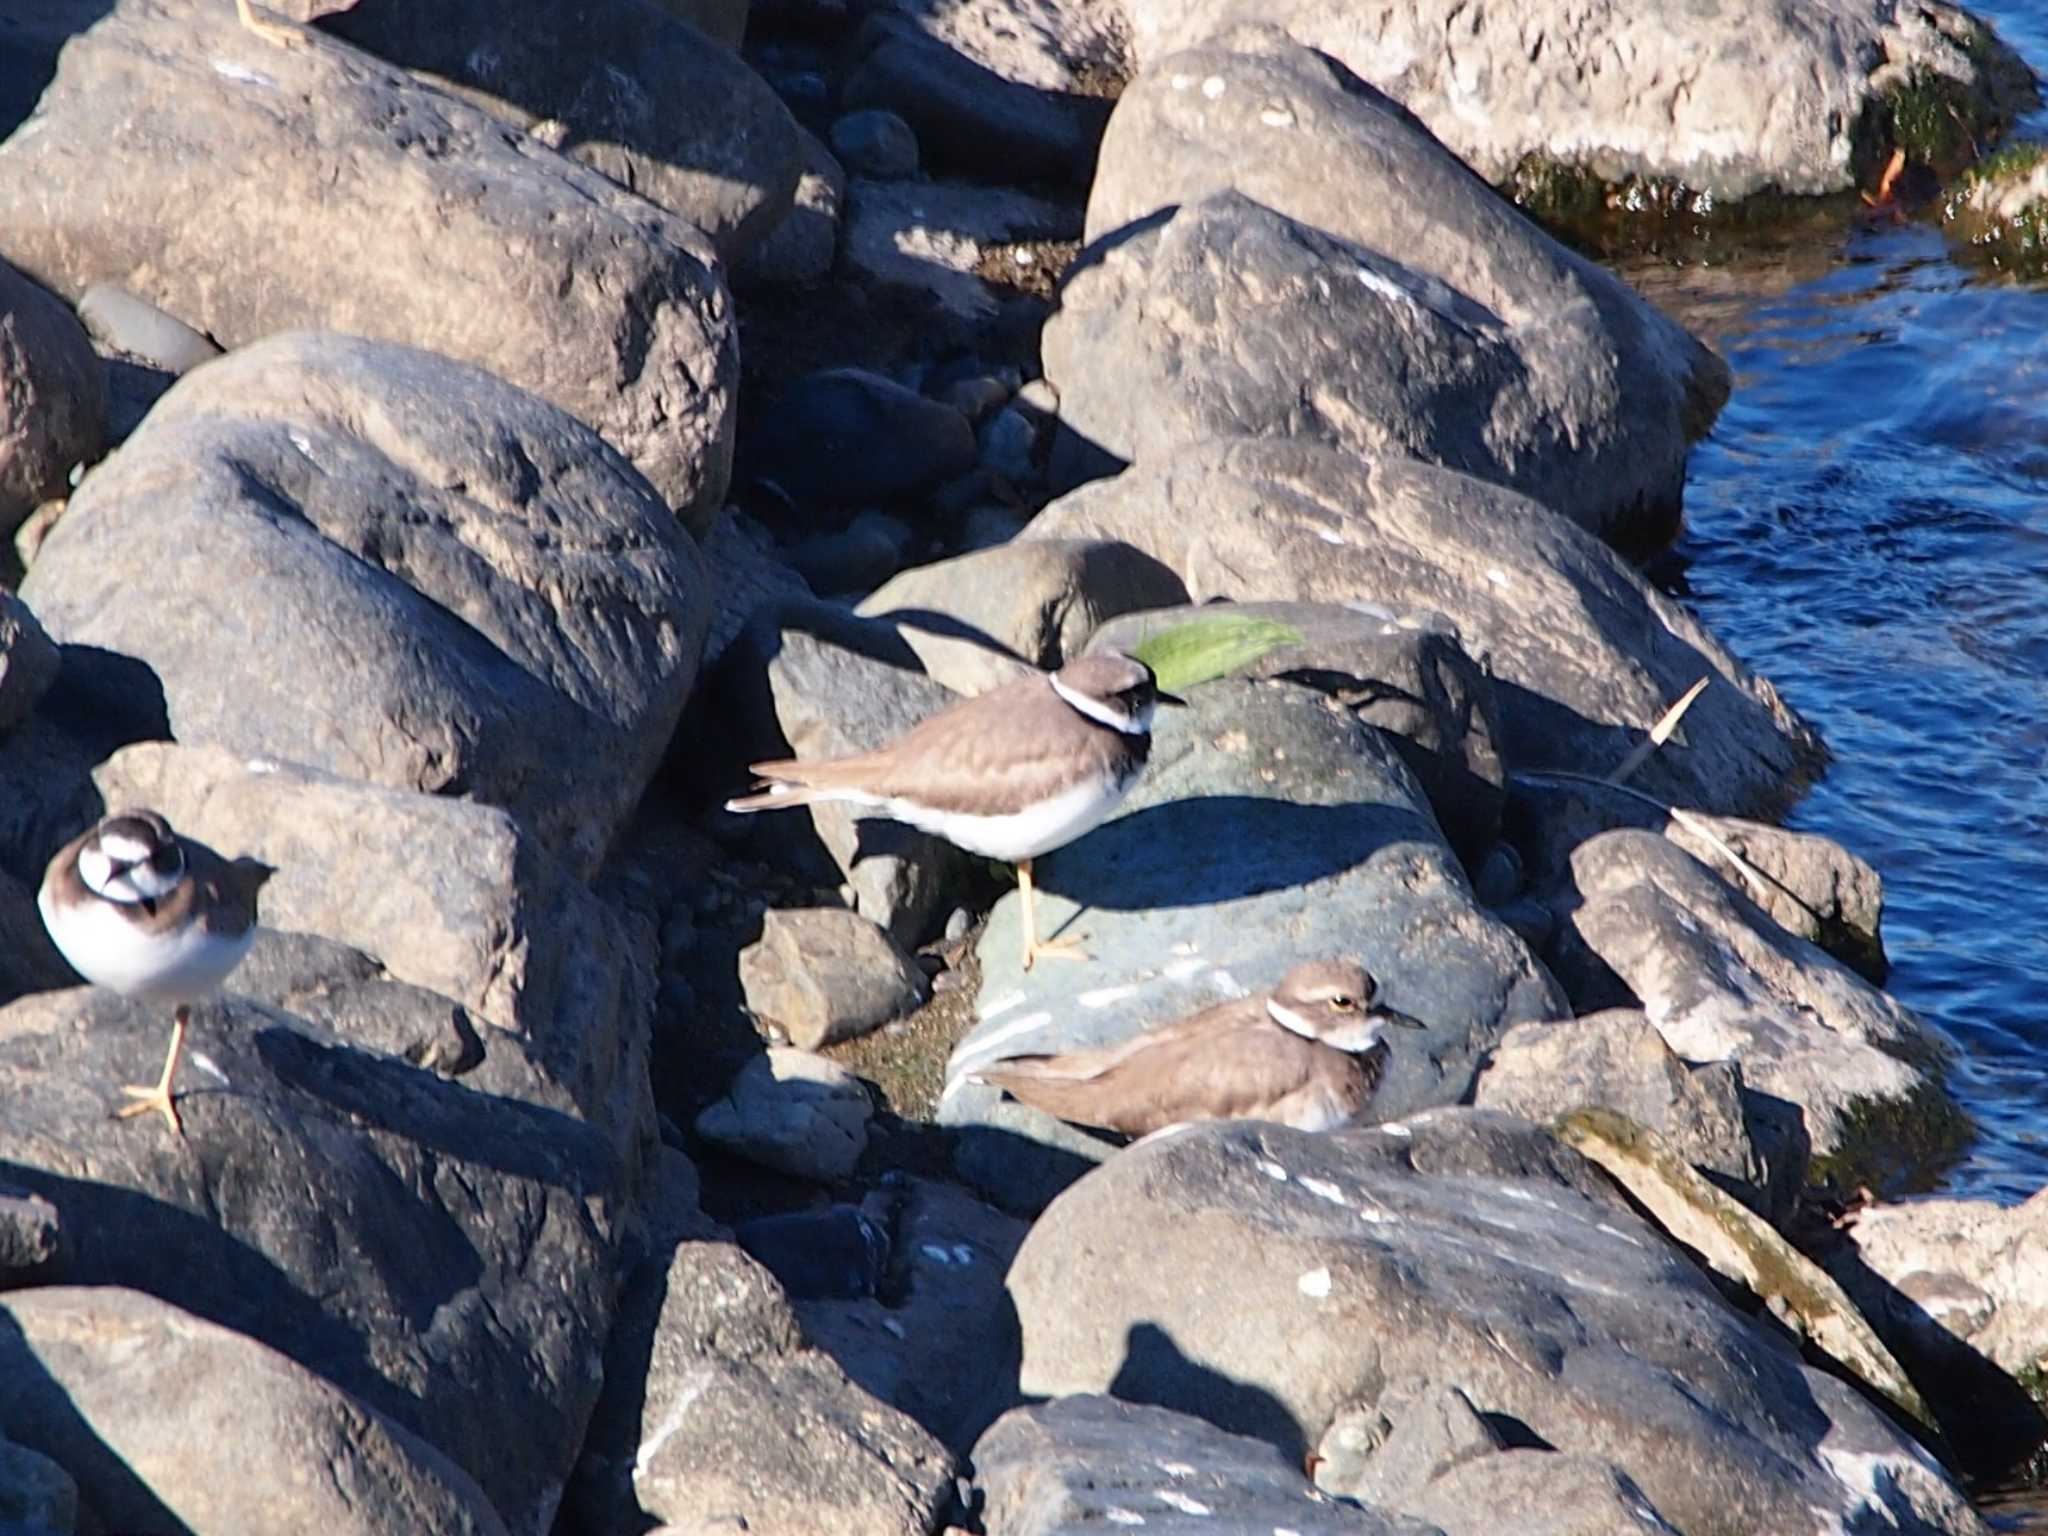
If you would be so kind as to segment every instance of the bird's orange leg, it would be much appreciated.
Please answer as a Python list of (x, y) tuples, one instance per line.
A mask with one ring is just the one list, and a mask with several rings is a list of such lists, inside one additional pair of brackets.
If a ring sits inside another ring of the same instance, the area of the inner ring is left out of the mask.
[(171, 1043), (159, 1081), (151, 1087), (124, 1086), (122, 1092), (136, 1101), (116, 1111), (116, 1118), (126, 1119), (153, 1111), (162, 1114), (173, 1134), (183, 1137), (182, 1125), (174, 1103), (171, 1089), (186, 1035), (190, 1009), (182, 1004), (176, 1009)]
[(1034, 890), (1032, 880), (1032, 860), (1026, 859), (1016, 863), (1022, 909), (1023, 936), (1022, 969), (1029, 971), (1037, 958), (1087, 960), (1091, 957), (1080, 948), (1081, 940), (1079, 936), (1039, 941), (1036, 930)]

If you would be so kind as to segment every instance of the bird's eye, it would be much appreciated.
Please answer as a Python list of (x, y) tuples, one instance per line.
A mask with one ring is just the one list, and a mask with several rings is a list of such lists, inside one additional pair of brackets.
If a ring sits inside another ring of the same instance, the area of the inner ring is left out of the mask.
[(1356, 1000), (1348, 995), (1338, 995), (1330, 998), (1330, 1006), (1337, 1011), (1347, 1013), (1355, 1010), (1357, 1006)]

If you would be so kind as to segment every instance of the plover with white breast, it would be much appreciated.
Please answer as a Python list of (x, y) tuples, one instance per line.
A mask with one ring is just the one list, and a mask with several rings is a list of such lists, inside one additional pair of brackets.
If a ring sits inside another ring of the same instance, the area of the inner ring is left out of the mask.
[(1072, 842), (1106, 820), (1134, 784), (1149, 757), (1155, 704), (1161, 697), (1149, 667), (1117, 652), (1102, 652), (1080, 657), (1055, 673), (1026, 676), (950, 706), (876, 751), (819, 761), (780, 760), (753, 764), (759, 792), (726, 802), (729, 811), (750, 812), (838, 801), (871, 808), (982, 856), (1010, 863), (1017, 869), (1023, 909), (1023, 969), (1041, 958), (1084, 958), (1075, 939), (1038, 940), (1031, 869), (1035, 858)]
[(1271, 992), (1223, 1002), (1113, 1046), (1007, 1060), (969, 1074), (972, 1080), (999, 1087), (1021, 1102), (1073, 1123), (1138, 1136), (1188, 1121), (1237, 1118), (1267, 1120), (1309, 1132), (1336, 1129), (1355, 1120), (1376, 1092), (1390, 1054), (1383, 1027), (1426, 1028), (1420, 1021), (1378, 1002), (1376, 980), (1354, 961), (1324, 960), (1297, 965)]
[(189, 1022), (190, 1005), (211, 995), (247, 954), (255, 935), (258, 889), (273, 871), (253, 859), (227, 860), (201, 843), (177, 834), (163, 816), (151, 810), (130, 810), (108, 816), (60, 850), (50, 861), (38, 894), (38, 906), (48, 932), (67, 960), (84, 979), (129, 997), (175, 1004), (171, 1044), (157, 1084), (122, 1088), (134, 1102), (117, 1111), (119, 1119), (155, 1111), (181, 1136), (182, 1128), (171, 1090)]

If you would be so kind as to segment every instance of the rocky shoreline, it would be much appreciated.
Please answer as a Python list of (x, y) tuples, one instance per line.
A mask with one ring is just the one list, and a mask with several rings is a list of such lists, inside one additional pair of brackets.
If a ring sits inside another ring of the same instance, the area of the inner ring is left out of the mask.
[[(1938, 185), (2035, 99), (2027, 67), (1963, 10), (1839, 0), (1639, 18), (1600, 6), (1493, 21), (1461, 7), (1108, 0), (605, 0), (548, 8), (297, 3), (280, 44), (212, 0), (41, 0), (0, 37), (0, 748), (0, 1531), (1048, 1536), (1111, 1527), (1312, 1533), (1984, 1531), (1967, 1480), (2037, 1464), (2048, 1425), (2048, 1205), (1913, 1200), (1971, 1134), (1944, 1081), (1955, 1048), (1885, 992), (1881, 880), (1851, 849), (1773, 825), (1827, 762), (1820, 731), (1634, 566), (1679, 527), (1686, 458), (1732, 387), (1722, 359), (1558, 233), (1708, 222), (1893, 185), (1892, 153)], [(1039, 923), (1085, 930), (1090, 963), (1030, 968), (1008, 872), (857, 807), (744, 819), (722, 808), (754, 760), (871, 750), (959, 699), (1088, 653), (1213, 632), (1222, 618), (1259, 643), (1173, 678), (1144, 773), (1111, 821), (1037, 861)], [(1125, 1148), (1011, 1100), (975, 1074), (1004, 1058), (1113, 1044), (1328, 955), (1355, 956), (1408, 1016), (1360, 1126), (1318, 1135), (1247, 1119), (1180, 1127)], [(162, 1008), (76, 985), (35, 904), (50, 855), (106, 810), (146, 804), (207, 845), (272, 866), (254, 950), (193, 1023), (176, 1136), (110, 1108), (161, 1048)], [(1984, 187), (2038, 167), (2010, 151), (1953, 192), (2019, 227)]]

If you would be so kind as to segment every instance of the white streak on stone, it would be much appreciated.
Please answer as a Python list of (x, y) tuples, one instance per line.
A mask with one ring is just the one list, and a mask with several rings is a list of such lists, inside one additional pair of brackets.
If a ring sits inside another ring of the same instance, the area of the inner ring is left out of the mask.
[(1319, 1267), (1301, 1275), (1297, 1282), (1297, 1288), (1304, 1296), (1314, 1299), (1322, 1299), (1328, 1297), (1332, 1288), (1332, 1277), (1327, 1267)]
[(1137, 1512), (1118, 1506), (1109, 1506), (1104, 1511), (1105, 1519), (1113, 1524), (1125, 1526), (1141, 1526), (1146, 1523), (1145, 1518)]
[(1201, 91), (1206, 99), (1215, 100), (1221, 97), (1227, 91), (1227, 85), (1223, 78), (1219, 76), (1211, 75), (1202, 82)]
[(1138, 986), (1126, 984), (1093, 989), (1079, 994), (1077, 1000), (1084, 1008), (1098, 1009), (1138, 994), (1142, 990)]
[(637, 1449), (634, 1464), (635, 1479), (643, 1475), (663, 1446), (679, 1432), (691, 1407), (708, 1390), (713, 1378), (710, 1370), (700, 1369), (688, 1374), (676, 1399), (658, 1422), (653, 1432)]
[(980, 1010), (980, 1021), (985, 1024), (1005, 1013), (1023, 1004), (1027, 999), (1027, 993), (1022, 989), (1003, 996)]
[(1633, 1246), (1643, 1247), (1641, 1240), (1630, 1234), (1605, 1223), (1598, 1223), (1596, 1229), (1602, 1232), (1622, 1239)]
[(1400, 1121), (1390, 1121), (1380, 1125), (1378, 1129), (1384, 1134), (1401, 1139), (1410, 1139), (1414, 1135), (1410, 1127)]
[(190, 1063), (223, 1085), (227, 1085), (231, 1082), (228, 1076), (209, 1055), (198, 1051), (188, 1051), (185, 1057)]
[(1293, 126), (1295, 122), (1294, 114), (1290, 110), (1279, 107), (1267, 107), (1260, 112), (1260, 120), (1262, 124), (1275, 128), (1285, 128)]
[(272, 90), (278, 89), (278, 83), (273, 77), (233, 61), (215, 58), (211, 63), (212, 70), (222, 78), (241, 84), (253, 85)]
[(1175, 981), (1183, 980), (1205, 968), (1206, 963), (1197, 955), (1174, 960), (1168, 964), (1163, 973), (1167, 979)]
[(1207, 1516), (1212, 1513), (1211, 1508), (1202, 1502), (1176, 1490), (1158, 1490), (1154, 1496), (1167, 1505), (1184, 1513), (1196, 1516)]
[(1342, 535), (1333, 530), (1325, 529), (1316, 529), (1317, 535), (1323, 542), (1335, 546), (1343, 546), (1347, 542)]
[(1192, 1465), (1180, 1462), (1163, 1461), (1158, 1463), (1160, 1470), (1177, 1479), (1193, 1476), (1197, 1469)]
[(1269, 1159), (1260, 1159), (1255, 1166), (1269, 1177), (1279, 1182), (1287, 1182), (1290, 1176), (1283, 1165)]
[(1330, 1203), (1348, 1207), (1349, 1203), (1339, 1187), (1331, 1182), (1303, 1175), (1298, 1181), (1303, 1188), (1312, 1194)]

